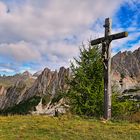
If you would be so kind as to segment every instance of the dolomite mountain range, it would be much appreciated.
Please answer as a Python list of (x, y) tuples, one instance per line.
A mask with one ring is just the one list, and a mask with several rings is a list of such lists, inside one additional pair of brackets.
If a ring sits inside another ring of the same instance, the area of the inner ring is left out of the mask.
[[(62, 67), (57, 71), (51, 71), (50, 69), (46, 68), (42, 71), (40, 71), (32, 75), (27, 71), (21, 74), (17, 74), (13, 76), (0, 76), (0, 108), (1, 112), (8, 113), (16, 110), (17, 111), (17, 108), (20, 108), (24, 110), (27, 102), (31, 104), (29, 108), (27, 106), (27, 112), (25, 113), (40, 114), (46, 114), (51, 115), (53, 116), (56, 112), (56, 110), (60, 112), (61, 113), (65, 113), (65, 108), (69, 107), (68, 106), (63, 99), (60, 100), (56, 103), (52, 103), (52, 100), (58, 95), (60, 91), (64, 92), (68, 90), (67, 79), (70, 78), (70, 70), (71, 69)], [(139, 48), (133, 52), (128, 51), (122, 52), (117, 53), (112, 59), (112, 70), (111, 74), (112, 79), (112, 83), (113, 87), (115, 85), (116, 90), (123, 92), (128, 90), (131, 89), (136, 89), (134, 88), (140, 89), (140, 48)], [(15, 113), (21, 113), (20, 111), (18, 112), (14, 112)], [(140, 94), (138, 89), (138, 95)]]

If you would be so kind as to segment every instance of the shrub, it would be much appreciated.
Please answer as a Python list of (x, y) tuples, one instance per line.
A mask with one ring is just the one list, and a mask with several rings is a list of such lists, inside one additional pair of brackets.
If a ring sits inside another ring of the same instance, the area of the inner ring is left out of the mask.
[(112, 99), (112, 117), (116, 119), (128, 119), (129, 121), (131, 114), (133, 117), (133, 113), (134, 115), (135, 113), (140, 111), (140, 110), (139, 106), (140, 102), (133, 101), (128, 99), (121, 101), (119, 99), (117, 94), (113, 94)]
[(16, 114), (20, 114), (24, 115), (27, 114), (32, 110), (34, 110), (34, 108), (40, 101), (40, 97), (33, 97), (29, 99), (20, 103), (19, 104), (12, 107), (8, 108), (4, 110), (1, 110), (0, 113), (1, 115)]

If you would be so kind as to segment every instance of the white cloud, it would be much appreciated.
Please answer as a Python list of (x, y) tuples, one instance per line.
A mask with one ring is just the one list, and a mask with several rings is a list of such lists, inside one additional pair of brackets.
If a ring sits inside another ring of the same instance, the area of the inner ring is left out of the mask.
[(14, 44), (13, 43), (9, 44), (0, 44), (0, 54), (6, 56), (11, 57), (9, 58), (13, 59), (13, 61), (21, 62), (35, 60), (39, 60), (41, 58), (40, 54), (32, 44), (29, 44), (23, 41), (19, 42), (18, 42)]
[(0, 72), (13, 73), (14, 71), (15, 70), (3, 68), (0, 68)]
[[(10, 35), (14, 41), (16, 35), (17, 39), (18, 39), (34, 41), (42, 39), (49, 39), (49, 38), (61, 36), (62, 38), (67, 35), (72, 34), (77, 34), (82, 33), (86, 31), (90, 25), (92, 23), (101, 17), (112, 16), (112, 15), (123, 0), (114, 1), (110, 0), (75, 0), (71, 1), (67, 0), (61, 0), (61, 2), (57, 0), (52, 0), (47, 2), (46, 4), (43, 0), (44, 4), (43, 7), (38, 7), (41, 5), (33, 4), (38, 1), (39, 0), (34, 0), (35, 2), (31, 1), (30, 0), (27, 4), (23, 4), (23, 6), (19, 6), (18, 4), (11, 7), (10, 12), (11, 13), (7, 13), (6, 6), (4, 3), (1, 4), (3, 8), (2, 9), (2, 14), (0, 22), (1, 30), (0, 35), (1, 37), (3, 32), (5, 37)], [(111, 6), (108, 9), (108, 4), (109, 2)], [(4, 30), (6, 30), (6, 33), (4, 33)]]
[[(82, 41), (86, 41), (91, 37), (99, 36), (103, 35), (104, 30), (102, 26), (105, 22), (100, 18), (112, 17), (117, 10), (120, 6), (125, 0), (119, 0), (115, 1), (111, 0), (39, 0), (27, 0), (21, 3), (23, 4), (9, 1), (8, 5), (6, 2), (0, 2), (0, 43), (1, 41), (0, 49), (0, 53), (4, 58), (8, 57), (13, 59), (13, 61), (21, 64), (28, 61), (37, 62), (40, 64), (40, 67), (44, 67), (49, 66), (53, 68), (56, 68), (61, 65), (68, 65), (70, 59), (78, 54), (78, 48)], [(76, 39), (75, 43), (72, 43), (70, 38), (70, 43), (66, 42), (64, 39), (74, 35)], [(94, 27), (91, 26), (94, 25)]]
[[(132, 26), (129, 27), (125, 30), (128, 31), (128, 37), (122, 38), (118, 40), (113, 41), (112, 43), (112, 47), (113, 53), (112, 51), (112, 56), (114, 55), (119, 51), (123, 52), (124, 51), (133, 51), (138, 48), (140, 47), (140, 42), (138, 41), (138, 42), (136, 41), (136, 43), (131, 43), (131, 41), (132, 41), (138, 40), (138, 39), (140, 36), (140, 31), (136, 28)], [(113, 31), (116, 32), (116, 33), (124, 31), (124, 29), (120, 28), (117, 29)]]
[(1, 2), (0, 3), (0, 14), (1, 16), (5, 14), (7, 12), (7, 8), (5, 4)]

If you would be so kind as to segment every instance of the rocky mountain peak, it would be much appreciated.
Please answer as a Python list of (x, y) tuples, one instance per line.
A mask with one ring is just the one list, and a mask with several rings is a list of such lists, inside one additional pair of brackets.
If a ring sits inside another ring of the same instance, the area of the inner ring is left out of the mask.
[(31, 77), (32, 77), (32, 74), (28, 71), (24, 71), (22, 74), (22, 76)]
[(64, 67), (61, 67), (58, 72), (56, 71), (52, 71), (48, 68), (45, 68), (43, 71), (38, 77), (33, 86), (30, 90), (33, 91), (37, 92), (34, 94), (44, 95), (48, 94), (52, 95), (57, 94), (55, 93), (59, 90), (63, 90), (67, 88), (66, 83), (66, 76), (67, 78), (70, 74), (68, 73), (70, 73), (69, 69), (65, 69)]
[[(4, 95), (3, 92), (5, 91), (3, 87), (0, 87), (0, 95), (2, 94), (1, 98), (0, 99), (0, 110), (4, 110), (18, 105), (32, 98), (38, 97), (42, 98), (45, 97), (49, 97), (49, 101), (50, 100), (60, 91), (65, 91), (69, 88), (68, 87), (66, 83), (66, 80), (70, 74), (69, 69), (65, 69), (64, 67), (61, 67), (58, 72), (56, 71), (52, 71), (48, 68), (45, 68), (35, 81), (31, 87), (28, 87), (28, 83), (24, 80), (20, 80), (16, 82), (14, 86), (9, 87), (5, 93)], [(28, 71), (23, 74), (28, 75), (29, 75)]]
[(126, 51), (122, 53), (120, 52), (113, 57), (112, 60), (112, 67), (113, 71), (118, 72), (121, 74), (123, 74), (127, 76), (133, 77), (140, 78), (139, 75), (140, 77), (140, 48), (134, 51), (135, 52)]
[(120, 81), (120, 78), (121, 80), (123, 76), (123, 81), (125, 85), (125, 88), (133, 87), (137, 85), (140, 81), (140, 48), (139, 48), (133, 52), (129, 51), (121, 52), (117, 53), (114, 57), (113, 55), (112, 62), (112, 68), (113, 80)]
[(42, 70), (38, 71), (32, 75), (35, 77), (38, 77), (42, 72)]

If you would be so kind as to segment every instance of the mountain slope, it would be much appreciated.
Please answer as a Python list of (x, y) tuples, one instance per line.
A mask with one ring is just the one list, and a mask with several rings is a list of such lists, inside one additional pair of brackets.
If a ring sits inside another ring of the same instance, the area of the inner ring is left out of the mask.
[(23, 72), (22, 74), (18, 74), (11, 76), (0, 76), (0, 85), (1, 85), (8, 88), (8, 87), (13, 86), (17, 83), (15, 82), (22, 81), (26, 81), (28, 83), (28, 87), (29, 86), (35, 81), (33, 77), (32, 78), (32, 74), (27, 71)]
[[(139, 86), (140, 80), (140, 48), (139, 48), (133, 52), (127, 51), (120, 53), (122, 52), (117, 53), (114, 57), (113, 55), (112, 62), (112, 76), (113, 74), (112, 79), (114, 85), (115, 82), (118, 86), (122, 87), (121, 86), (120, 84), (122, 84), (123, 89), (127, 89), (136, 87), (138, 86), (139, 88), (140, 84)], [(120, 82), (118, 81), (122, 81), (122, 83), (118, 83)]]
[(125, 76), (130, 76), (132, 78), (136, 78), (139, 82), (140, 80), (140, 48), (134, 51), (135, 52), (126, 51), (122, 53), (120, 52), (113, 57), (112, 60), (112, 68), (115, 72), (119, 72), (119, 73), (124, 75)]
[[(6, 112), (6, 113), (10, 111), (15, 110), (16, 106), (20, 105), (19, 106), (19, 107), (27, 101), (31, 102), (30, 98), (31, 99), (35, 100), (37, 96), (38, 97), (43, 98), (46, 100), (46, 98), (48, 98), (48, 102), (45, 103), (45, 105), (59, 92), (61, 91), (62, 92), (66, 91), (68, 88), (67, 83), (66, 85), (66, 80), (70, 75), (69, 69), (65, 69), (64, 67), (61, 67), (59, 71), (60, 72), (54, 71), (49, 70), (51, 69), (45, 68), (44, 70), (41, 74), (35, 81), (31, 87), (28, 87), (28, 83), (23, 80), (19, 81), (13, 86), (10, 87), (6, 90), (3, 89), (4, 87), (1, 88), (0, 101), (0, 110), (2, 110), (2, 112)], [(28, 111), (25, 112), (31, 111), (30, 110), (33, 107), (31, 104), (31, 108), (27, 108), (29, 109)], [(39, 103), (40, 99), (39, 101), (37, 97), (38, 103)], [(13, 108), (14, 109), (9, 109), (9, 108)], [(25, 108), (24, 109), (25, 111)]]

